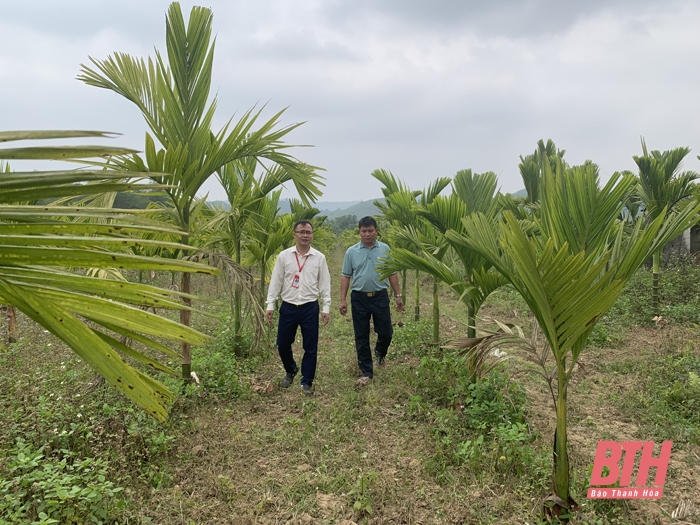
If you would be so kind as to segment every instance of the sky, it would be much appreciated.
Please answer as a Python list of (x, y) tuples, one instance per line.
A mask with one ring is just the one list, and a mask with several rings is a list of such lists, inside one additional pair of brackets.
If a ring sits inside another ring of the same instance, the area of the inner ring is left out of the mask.
[[(636, 170), (632, 156), (641, 154), (641, 137), (650, 149), (692, 148), (682, 169), (700, 171), (700, 0), (589, 0), (585, 2), (534, 0), (488, 2), (467, 0), (209, 0), (205, 2), (180, 2), (186, 15), (193, 4), (212, 8), (216, 41), (212, 93), (219, 100), (214, 130), (253, 107), (264, 107), (264, 117), (286, 108), (282, 123), (305, 123), (287, 136), (287, 143), (313, 146), (291, 149), (296, 158), (325, 169), (322, 201), (371, 200), (381, 196), (381, 185), (370, 175), (375, 168), (387, 169), (413, 189), (422, 189), (437, 177), (452, 177), (459, 169), (496, 172), (502, 192), (514, 192), (524, 187), (518, 171), (519, 157), (533, 152), (539, 139), (552, 139), (572, 166), (590, 159), (599, 165), (603, 181), (618, 170)], [(0, 21), (0, 97), (4, 130), (35, 129), (87, 129), (119, 132), (123, 135), (108, 143), (142, 150), (147, 127), (138, 109), (115, 93), (86, 85), (76, 79), (81, 65), (119, 51), (138, 57), (154, 56), (155, 48), (165, 54), (165, 13), (170, 2), (158, 0), (27, 0), (3, 3)], [(213, 180), (204, 187), (211, 200), (224, 199), (223, 190)]]

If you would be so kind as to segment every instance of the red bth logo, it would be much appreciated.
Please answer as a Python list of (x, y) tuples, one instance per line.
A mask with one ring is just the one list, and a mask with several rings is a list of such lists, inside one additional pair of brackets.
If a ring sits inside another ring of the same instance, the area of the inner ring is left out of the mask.
[[(662, 497), (663, 489), (672, 447), (672, 441), (663, 441), (658, 458), (653, 456), (654, 442), (626, 442), (600, 441), (598, 444), (588, 492), (588, 498), (609, 499), (657, 499)], [(637, 454), (641, 450), (641, 456), (634, 487), (631, 483)], [(652, 487), (647, 486), (649, 471), (653, 466), (657, 469)], [(608, 487), (615, 484), (619, 479), (619, 487)], [(620, 470), (620, 462), (624, 452), (624, 460)], [(604, 468), (608, 467), (608, 473), (604, 475)]]

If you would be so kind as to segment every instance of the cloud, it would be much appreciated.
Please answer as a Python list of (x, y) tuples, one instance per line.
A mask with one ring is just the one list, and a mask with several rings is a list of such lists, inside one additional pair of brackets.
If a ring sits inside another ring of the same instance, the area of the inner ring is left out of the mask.
[[(574, 164), (589, 158), (600, 164), (603, 178), (620, 169), (635, 169), (631, 156), (640, 152), (640, 136), (644, 136), (651, 148), (664, 150), (685, 144), (696, 150), (686, 168), (697, 169), (700, 105), (696, 93), (700, 80), (700, 36), (694, 24), (700, 17), (700, 5), (690, 1), (659, 2), (622, 0), (567, 3), (540, 0), (498, 2), (391, 0), (261, 0), (257, 2), (228, 2), (212, 0), (216, 38), (213, 89), (219, 100), (216, 128), (250, 108), (265, 106), (264, 118), (284, 108), (283, 123), (307, 122), (288, 136), (288, 142), (316, 146), (294, 150), (297, 157), (328, 170), (324, 200), (371, 199), (380, 196), (379, 185), (368, 175), (376, 168), (388, 168), (414, 188), (422, 188), (438, 176), (452, 176), (459, 168), (496, 172), (506, 192), (522, 188), (517, 168), (519, 155), (532, 152), (538, 139), (552, 138)], [(91, 128), (125, 132), (120, 145), (143, 148), (144, 122), (136, 108), (115, 94), (87, 86), (75, 80), (80, 65), (91, 56), (102, 59), (117, 49), (138, 56), (152, 55), (154, 45), (164, 52), (165, 12), (169, 2), (31, 1), (8, 4), (0, 24), (0, 91), (6, 128)], [(212, 185), (212, 198), (222, 198)], [(191, 2), (182, 4), (187, 14)]]
[(346, 46), (334, 41), (321, 42), (312, 29), (296, 30), (286, 29), (269, 38), (253, 42), (247, 50), (246, 55), (250, 58), (268, 60), (275, 63), (284, 61), (301, 62), (309, 61), (316, 62), (338, 62), (342, 63), (358, 60), (358, 55)]
[(478, 0), (435, 0), (431, 3), (420, 0), (359, 0), (352, 2), (337, 0), (325, 2), (322, 10), (327, 22), (349, 30), (361, 28), (376, 28), (389, 25), (398, 31), (414, 33), (433, 33), (448, 37), (456, 34), (473, 33), (480, 37), (539, 38), (564, 34), (581, 21), (606, 11), (621, 14), (643, 11), (668, 12), (683, 3), (672, 1), (662, 5), (652, 0), (592, 0), (585, 2), (561, 2), (554, 0), (516, 0), (493, 2), (485, 2)]

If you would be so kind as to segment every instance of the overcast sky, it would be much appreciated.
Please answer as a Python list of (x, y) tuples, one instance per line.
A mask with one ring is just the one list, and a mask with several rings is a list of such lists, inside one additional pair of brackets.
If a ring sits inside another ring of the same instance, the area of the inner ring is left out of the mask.
[[(523, 187), (517, 168), (519, 156), (533, 152), (539, 139), (553, 139), (571, 165), (590, 159), (599, 164), (604, 179), (617, 170), (636, 168), (631, 156), (640, 154), (642, 135), (651, 149), (692, 148), (683, 168), (700, 171), (700, 1), (598, 0), (571, 2), (541, 0), (488, 2), (472, 0), (210, 0), (202, 4), (213, 9), (216, 44), (213, 89), (219, 100), (216, 127), (253, 106), (267, 103), (267, 116), (288, 106), (283, 123), (307, 122), (288, 136), (288, 142), (315, 146), (294, 150), (297, 158), (325, 169), (326, 186), (321, 201), (368, 200), (381, 196), (380, 185), (369, 175), (375, 168), (385, 168), (417, 190), (439, 176), (453, 176), (458, 169), (496, 172), (502, 192), (514, 192)], [(152, 56), (155, 47), (164, 53), (165, 15), (169, 2), (158, 0), (23, 0), (3, 3), (0, 21), (0, 95), (4, 129), (93, 129), (121, 132), (117, 144), (143, 150), (145, 125), (137, 108), (112, 92), (88, 86), (76, 80), (81, 63), (119, 51), (139, 57)], [(223, 199), (223, 190), (208, 184), (211, 199)], [(181, 2), (186, 15), (194, 2)]]

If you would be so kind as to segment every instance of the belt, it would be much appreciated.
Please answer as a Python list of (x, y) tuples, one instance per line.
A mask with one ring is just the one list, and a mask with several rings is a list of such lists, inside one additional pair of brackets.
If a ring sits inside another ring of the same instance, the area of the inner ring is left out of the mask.
[(386, 289), (383, 290), (371, 292), (357, 291), (353, 291), (353, 293), (357, 293), (367, 297), (373, 297), (378, 296), (384, 293), (388, 293)]

